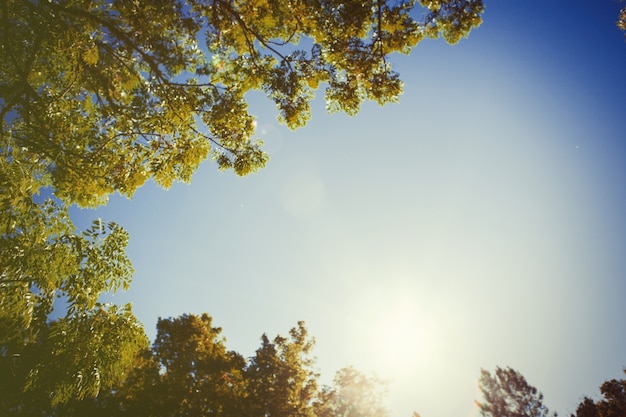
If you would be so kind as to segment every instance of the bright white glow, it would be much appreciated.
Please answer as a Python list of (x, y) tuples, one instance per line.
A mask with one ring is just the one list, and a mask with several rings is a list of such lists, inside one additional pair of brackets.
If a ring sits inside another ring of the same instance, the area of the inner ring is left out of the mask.
[(428, 322), (424, 317), (420, 315), (418, 307), (415, 302), (406, 297), (394, 301), (393, 305), (387, 306), (387, 311), (380, 311), (380, 318), (377, 324), (375, 347), (377, 357), (386, 373), (393, 377), (405, 376), (421, 364), (429, 363), (429, 358), (432, 354), (433, 335)]
[(436, 361), (434, 357), (435, 337), (430, 319), (429, 306), (421, 304), (407, 288), (402, 288), (402, 285), (391, 285), (387, 287), (379, 287), (363, 289), (354, 306), (353, 313), (360, 318), (358, 338), (364, 341), (365, 348), (362, 352), (362, 358), (370, 369), (385, 379), (389, 378), (397, 382), (416, 372), (426, 372)]

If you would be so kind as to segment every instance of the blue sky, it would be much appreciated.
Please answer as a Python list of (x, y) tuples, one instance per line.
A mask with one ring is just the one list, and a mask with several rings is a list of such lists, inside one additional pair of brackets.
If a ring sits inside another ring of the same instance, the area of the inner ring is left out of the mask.
[(511, 365), (545, 394), (547, 406), (565, 416), (574, 411), (583, 395), (596, 395), (598, 386), (606, 379), (621, 377), (626, 361), (626, 335), (621, 321), (626, 315), (626, 185), (626, 146), (624, 128), (626, 109), (626, 41), (614, 24), (620, 4), (609, 0), (487, 0), (483, 26), (454, 48), (441, 41), (424, 41), (408, 56), (394, 56), (393, 61), (406, 85), (400, 103), (381, 107), (368, 102), (357, 117), (325, 114), (322, 91), (313, 105), (313, 116), (307, 127), (294, 132), (276, 124), (274, 105), (260, 94), (250, 96), (252, 110), (258, 117), (258, 136), (265, 140), (272, 159), (266, 169), (245, 179), (218, 172), (212, 163), (203, 164), (190, 185), (178, 184), (167, 192), (151, 184), (139, 189), (132, 201), (115, 196), (106, 208), (73, 212), (78, 225), (98, 217), (123, 224), (132, 235), (129, 250), (136, 272), (130, 291), (113, 297), (119, 303), (130, 301), (152, 338), (157, 318), (208, 312), (223, 329), (230, 349), (252, 356), (262, 334), (284, 334), (303, 319), (317, 342), (315, 353), (324, 381), (330, 381), (335, 371), (347, 365), (391, 379), (388, 398), (392, 417), (409, 417), (413, 409), (423, 416), (475, 416), (479, 369)]

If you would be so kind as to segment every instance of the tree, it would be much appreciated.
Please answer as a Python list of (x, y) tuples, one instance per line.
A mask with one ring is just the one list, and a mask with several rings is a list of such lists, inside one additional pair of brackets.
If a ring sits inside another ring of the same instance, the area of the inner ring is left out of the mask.
[(600, 388), (600, 392), (604, 398), (597, 402), (588, 397), (584, 398), (577, 408), (576, 414), (571, 417), (622, 417), (626, 416), (626, 380), (620, 380), (612, 379), (603, 383)]
[(511, 368), (503, 368), (497, 367), (493, 376), (487, 371), (481, 369), (481, 376), (479, 380), (479, 388), (484, 398), (482, 402), (477, 402), (481, 415), (487, 417), (540, 417), (549, 416), (549, 410), (543, 403), (543, 395), (534, 387), (528, 384), (523, 375)]
[(96, 309), (84, 312), (77, 316), (70, 316), (53, 321), (41, 328), (33, 339), (1, 345), (2, 359), (0, 363), (0, 414), (10, 416), (50, 415), (57, 406), (71, 400), (93, 397), (120, 382), (132, 364), (137, 351), (147, 344), (145, 334), (128, 307), (119, 310), (116, 306), (99, 305)]
[(317, 393), (317, 380), (319, 376), (313, 369), (313, 360), (310, 355), (315, 341), (309, 337), (304, 322), (298, 322), (298, 326), (290, 330), (289, 337), (277, 336), (272, 341), (264, 334), (261, 339), (261, 346), (250, 360), (243, 373), (243, 377), (246, 389), (245, 414), (250, 417), (313, 417), (314, 413), (313, 402)]
[(41, 170), (51, 174), (51, 187), (61, 200), (85, 206), (102, 205), (113, 191), (129, 196), (149, 178), (167, 188), (175, 181), (189, 181), (198, 164), (210, 156), (223, 169), (231, 169), (243, 176), (263, 167), (267, 159), (260, 142), (253, 139), (255, 120), (248, 110), (245, 93), (259, 89), (275, 102), (281, 121), (291, 128), (303, 126), (310, 117), (309, 103), (320, 83), (325, 83), (328, 110), (355, 114), (365, 98), (383, 104), (397, 99), (403, 88), (397, 73), (393, 71), (387, 56), (395, 52), (408, 53), (421, 39), (442, 37), (454, 44), (479, 25), (484, 8), (482, 0), (419, 0), (419, 4), (426, 9), (423, 20), (416, 20), (415, 1), (352, 0), (330, 1), (298, 0), (150, 0), (138, 2), (99, 0), (71, 0), (63, 1), (4, 1), (0, 13), (0, 104), (2, 148), (21, 150), (12, 156), (36, 161)]
[[(388, 415), (388, 411), (384, 408), (383, 400), (385, 384), (375, 377), (369, 377), (351, 367), (339, 370), (336, 374), (333, 387), (326, 387), (320, 391), (319, 399), (316, 403), (316, 413), (317, 417), (383, 417)], [(413, 413), (413, 417), (419, 417), (418, 413)]]
[(56, 408), (57, 414), (66, 417), (81, 416), (134, 417), (199, 416), (208, 415), (226, 417), (246, 416), (281, 417), (381, 417), (387, 414), (382, 404), (385, 385), (378, 379), (366, 376), (350, 367), (337, 372), (332, 388), (328, 386), (318, 389), (319, 374), (312, 369), (313, 361), (310, 355), (314, 340), (310, 338), (303, 321), (289, 331), (289, 337), (277, 336), (271, 340), (264, 334), (261, 339), (261, 345), (254, 355), (246, 361), (240, 354), (226, 350), (220, 327), (213, 327), (211, 316), (205, 313), (200, 316), (184, 315), (174, 319), (159, 319), (157, 337), (151, 348), (137, 356), (133, 368), (120, 383), (108, 390), (104, 390), (98, 397), (68, 402)]
[(145, 416), (156, 417), (162, 415), (164, 411), (161, 407), (162, 390), (160, 384), (160, 366), (150, 349), (146, 348), (136, 355), (131, 369), (126, 372), (123, 379), (112, 387), (108, 389), (101, 390), (97, 397), (92, 397), (80, 399), (72, 399), (55, 407), (56, 415), (66, 417), (81, 417), (85, 416), (96, 417), (140, 417)]
[(210, 415), (218, 417), (240, 416), (243, 387), (240, 375), (246, 362), (237, 352), (227, 351), (220, 327), (213, 327), (211, 318), (207, 313), (200, 315), (186, 314), (176, 318), (160, 319), (157, 324), (157, 335), (151, 349), (147, 349), (136, 356), (133, 368), (122, 381), (96, 398), (70, 402), (64, 405), (59, 415), (68, 416), (100, 415), (111, 417), (166, 417), (203, 416)]
[(52, 407), (69, 399), (96, 395), (100, 390), (116, 383), (130, 365), (137, 351), (147, 344), (145, 334), (133, 315), (129, 306), (119, 307), (99, 302), (101, 294), (127, 287), (132, 274), (132, 268), (124, 251), (129, 235), (115, 223), (94, 222), (91, 228), (77, 234), (67, 212), (67, 205), (52, 196), (47, 197), (32, 195), (48, 183), (49, 176), (36, 160), (23, 154), (22, 149), (1, 146), (0, 154), (0, 414), (23, 413), (36, 405), (40, 408)]
[(160, 365), (161, 375), (156, 392), (160, 398), (153, 398), (152, 402), (160, 408), (154, 415), (167, 416), (187, 416), (210, 415), (218, 417), (223, 416), (235, 416), (241, 390), (241, 371), (245, 363), (243, 357), (235, 352), (227, 351), (224, 339), (221, 335), (221, 328), (212, 326), (212, 318), (206, 313), (200, 316), (192, 315), (184, 315), (174, 319), (160, 319), (157, 325), (158, 332), (153, 347), (153, 355)]

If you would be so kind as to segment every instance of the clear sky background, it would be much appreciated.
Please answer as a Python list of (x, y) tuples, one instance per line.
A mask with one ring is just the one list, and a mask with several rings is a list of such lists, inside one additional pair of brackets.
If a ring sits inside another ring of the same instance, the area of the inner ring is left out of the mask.
[(348, 365), (389, 378), (389, 405), (392, 417), (409, 417), (414, 409), (423, 417), (476, 416), (477, 382), (481, 367), (492, 371), (497, 365), (514, 367), (544, 394), (547, 406), (565, 416), (573, 412), (584, 395), (596, 395), (603, 380), (621, 377), (626, 361), (626, 126), (626, 41), (615, 25), (620, 4), (611, 0), (487, 0), (483, 25), (454, 48), (441, 41), (424, 41), (408, 56), (392, 58), (406, 85), (400, 103), (381, 108), (369, 102), (356, 117), (325, 114), (322, 90), (313, 105), (312, 121), (296, 133), (276, 124), (274, 105), (260, 94), (251, 96), (252, 111), (258, 116), (258, 136), (265, 140), (272, 159), (266, 169), (245, 179), (217, 171), (215, 164), (204, 163), (190, 185), (178, 184), (167, 192), (151, 184), (139, 189), (132, 201), (116, 196), (101, 210), (73, 211), (77, 224), (83, 225), (98, 217), (123, 224), (131, 234), (129, 253), (136, 271), (130, 291), (113, 297), (117, 303), (129, 302), (153, 339), (157, 318), (208, 312), (224, 330), (228, 347), (250, 357), (259, 346), (261, 334), (285, 334), (302, 319), (317, 340), (315, 353), (323, 381), (330, 382), (336, 370)]

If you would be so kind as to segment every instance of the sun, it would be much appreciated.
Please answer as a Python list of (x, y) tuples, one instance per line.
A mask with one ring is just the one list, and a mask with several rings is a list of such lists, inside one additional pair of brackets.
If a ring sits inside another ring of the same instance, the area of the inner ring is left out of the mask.
[(396, 382), (405, 381), (419, 374), (428, 374), (441, 365), (441, 335), (438, 327), (442, 318), (435, 307), (436, 301), (419, 292), (410, 279), (398, 279), (382, 283), (359, 287), (346, 309), (353, 319), (350, 338), (355, 347), (354, 356), (359, 366), (387, 380)]
[(433, 331), (426, 316), (421, 312), (416, 302), (407, 297), (398, 297), (378, 312), (372, 335), (374, 339), (372, 343), (375, 356), (381, 367), (381, 371), (392, 377), (402, 376), (412, 372), (428, 363), (433, 351)]

